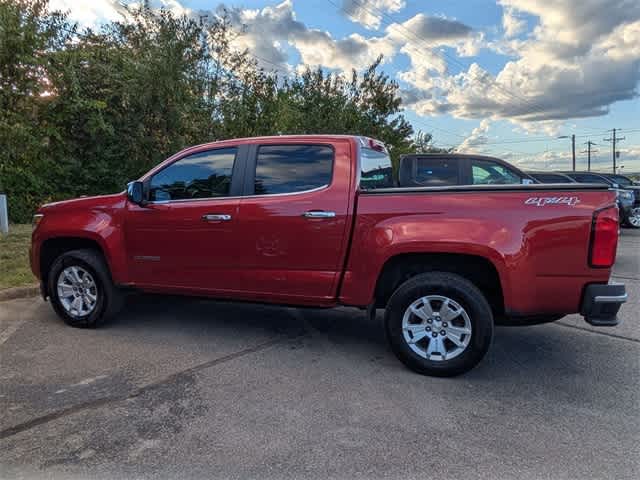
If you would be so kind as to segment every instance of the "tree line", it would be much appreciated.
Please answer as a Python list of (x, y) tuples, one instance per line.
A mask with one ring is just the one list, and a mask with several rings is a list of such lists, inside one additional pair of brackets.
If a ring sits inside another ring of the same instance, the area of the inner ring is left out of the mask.
[(26, 222), (41, 203), (72, 197), (121, 191), (127, 181), (137, 178), (154, 165), (186, 146), (229, 138), (280, 134), (335, 133), (368, 135), (386, 142), (395, 161), (401, 153), (431, 150), (431, 135), (416, 132), (403, 116), (398, 84), (379, 69), (381, 58), (364, 71), (343, 74), (308, 68), (303, 73), (285, 75), (261, 68), (249, 52), (233, 49), (233, 40), (238, 33), (224, 14), (203, 22), (143, 5), (128, 9), (126, 19), (107, 23), (97, 30), (81, 29), (62, 12), (49, 10), (48, 0), (0, 0), (0, 191), (8, 195), (10, 218), (12, 222)]

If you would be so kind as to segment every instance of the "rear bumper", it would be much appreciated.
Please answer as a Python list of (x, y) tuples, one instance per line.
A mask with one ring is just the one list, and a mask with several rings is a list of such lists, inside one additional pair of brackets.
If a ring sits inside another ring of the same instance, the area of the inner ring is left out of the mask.
[(585, 321), (594, 326), (615, 326), (620, 323), (617, 314), (622, 304), (626, 302), (627, 296), (625, 285), (614, 283), (612, 284), (593, 284), (586, 286), (584, 293), (580, 313), (585, 317)]

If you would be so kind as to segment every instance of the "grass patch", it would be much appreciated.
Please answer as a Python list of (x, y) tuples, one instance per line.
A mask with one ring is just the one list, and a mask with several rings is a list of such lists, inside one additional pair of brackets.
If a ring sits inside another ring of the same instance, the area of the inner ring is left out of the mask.
[(29, 285), (37, 282), (30, 269), (28, 255), (28, 250), (30, 245), (32, 228), (29, 224), (10, 224), (8, 235), (0, 234), (0, 289)]

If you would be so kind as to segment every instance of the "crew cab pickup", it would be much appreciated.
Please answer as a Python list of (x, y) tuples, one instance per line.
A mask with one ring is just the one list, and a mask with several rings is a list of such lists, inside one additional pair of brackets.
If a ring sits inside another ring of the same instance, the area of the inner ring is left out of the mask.
[(553, 321), (571, 313), (581, 313), (592, 325), (616, 325), (618, 310), (626, 298), (625, 285), (608, 283), (617, 248), (619, 222), (614, 193), (602, 185), (471, 185), (398, 188), (387, 149), (380, 142), (360, 136), (307, 135), (238, 139), (199, 145), (179, 152), (133, 182), (122, 193), (50, 203), (36, 212), (30, 254), (32, 271), (41, 281), (42, 292), (62, 319), (74, 327), (95, 327), (117, 312), (128, 290), (313, 307), (356, 306), (373, 315), (377, 308), (385, 308), (385, 326), (392, 349), (401, 361), (419, 373), (443, 376), (457, 375), (475, 366), (488, 351), (495, 323), (527, 324)]

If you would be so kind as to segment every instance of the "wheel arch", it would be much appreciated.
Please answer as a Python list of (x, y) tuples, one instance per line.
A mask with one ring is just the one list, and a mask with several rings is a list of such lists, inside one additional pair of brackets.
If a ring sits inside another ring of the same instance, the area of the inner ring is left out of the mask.
[(59, 237), (52, 237), (43, 241), (40, 250), (39, 266), (41, 277), (40, 277), (45, 290), (45, 295), (49, 296), (48, 287), (48, 277), (51, 267), (56, 259), (61, 255), (67, 252), (80, 249), (87, 249), (96, 251), (104, 260), (110, 272), (110, 267), (108, 259), (102, 246), (98, 240), (92, 238), (77, 236), (61, 236)]
[(485, 257), (477, 255), (457, 253), (403, 253), (391, 257), (384, 263), (376, 282), (374, 293), (374, 301), (377, 307), (383, 308), (399, 285), (411, 278), (419, 274), (432, 271), (440, 271), (458, 274), (475, 284), (486, 297), (495, 317), (504, 316), (505, 308), (505, 301), (503, 288), (499, 272), (493, 262)]

